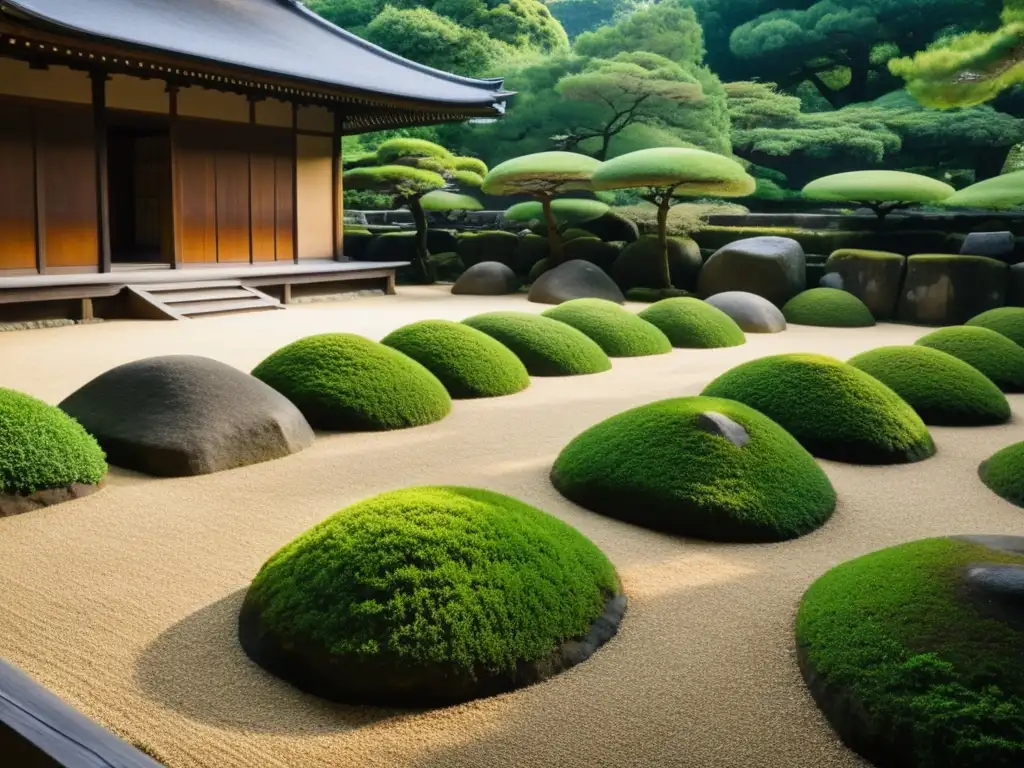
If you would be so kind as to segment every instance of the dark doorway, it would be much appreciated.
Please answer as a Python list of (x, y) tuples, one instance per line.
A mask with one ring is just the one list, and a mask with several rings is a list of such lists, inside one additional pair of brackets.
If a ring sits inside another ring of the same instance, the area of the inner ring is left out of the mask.
[(173, 266), (172, 244), (171, 159), (169, 130), (162, 126), (127, 125), (112, 125), (108, 130), (108, 189), (112, 263), (123, 265), (130, 264)]

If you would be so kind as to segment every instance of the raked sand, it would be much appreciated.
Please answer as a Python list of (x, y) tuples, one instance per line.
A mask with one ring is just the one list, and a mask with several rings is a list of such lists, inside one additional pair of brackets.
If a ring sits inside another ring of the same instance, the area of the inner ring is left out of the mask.
[[(1024, 397), (1015, 397), (1015, 423), (991, 429), (934, 429), (939, 455), (910, 466), (870, 468), (824, 463), (841, 499), (834, 519), (812, 536), (779, 545), (720, 545), (662, 535), (592, 514), (562, 499), (549, 484), (546, 473), (559, 450), (584, 428), (625, 409), (662, 398), (698, 393), (714, 376), (740, 362), (773, 353), (808, 350), (846, 358), (872, 347), (913, 342), (925, 330), (884, 324), (874, 329), (842, 330), (796, 327), (776, 336), (751, 336), (743, 347), (615, 361), (613, 371), (589, 377), (536, 379), (528, 391), (508, 398), (456, 403), (452, 416), (435, 425), (393, 433), (320, 435), (314, 447), (287, 459), (203, 477), (158, 480), (113, 470), (105, 491), (71, 503), (0, 521), (0, 654), (93, 718), (154, 750), (174, 768), (433, 768), (716, 767), (827, 768), (865, 765), (838, 741), (805, 691), (795, 661), (791, 626), (799, 597), (814, 579), (836, 563), (914, 538), (957, 533), (1019, 533), (1024, 512), (992, 495), (976, 478), (977, 464), (1000, 447), (1024, 438)], [(608, 554), (618, 569), (631, 603), (618, 636), (586, 663), (539, 686), (449, 709), (411, 713), (331, 705), (300, 693), (250, 663), (235, 641), (235, 616), (246, 586), (267, 557), (294, 536), (351, 502), (383, 491), (421, 484), (463, 484), (503, 492), (545, 509), (580, 529)], [(55, 403), (92, 377), (117, 364), (154, 354), (189, 353), (209, 356), (247, 370), (283, 344), (312, 333), (343, 330), (377, 338), (405, 323), (425, 318), (458, 318), (495, 309), (543, 310), (521, 298), (452, 297), (439, 287), (272, 312), (184, 322), (124, 322), (0, 334), (0, 382)]]

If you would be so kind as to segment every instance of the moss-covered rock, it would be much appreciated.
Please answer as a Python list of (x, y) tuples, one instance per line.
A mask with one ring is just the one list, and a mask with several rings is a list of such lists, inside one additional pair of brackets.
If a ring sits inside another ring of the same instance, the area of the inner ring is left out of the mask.
[(328, 333), (306, 337), (291, 343), (271, 354), (253, 370), (252, 374), (278, 391), (294, 403), (314, 428), (326, 430), (367, 431), (396, 429), (421, 425), (439, 420), (451, 411), (451, 400), (443, 384), (423, 366), (400, 352), (357, 335), (344, 333)]
[(581, 331), (598, 344), (609, 357), (634, 357), (671, 353), (672, 346), (667, 337), (659, 329), (611, 301), (585, 298), (568, 301), (541, 314), (564, 323)]
[(903, 255), (889, 252), (857, 249), (839, 249), (832, 253), (825, 265), (825, 273), (835, 273), (841, 277), (844, 289), (862, 301), (876, 320), (887, 320), (895, 316), (906, 259)]
[(963, 323), (983, 311), (1004, 305), (1008, 281), (1008, 269), (1005, 263), (984, 257), (943, 254), (923, 254), (908, 257), (907, 269), (898, 309), (898, 318), (904, 322), (926, 325), (954, 325)]
[(814, 582), (802, 598), (796, 620), (797, 659), (813, 696), (846, 744), (880, 768), (1015, 768), (1024, 762), (1024, 673), (1020, 664), (1024, 649), (1020, 608), (1024, 541), (1016, 537), (977, 536), (926, 539), (884, 549), (838, 565)]
[(615, 632), (626, 606), (614, 567), (595, 545), (568, 524), (517, 500), (484, 490), (452, 487), (423, 487), (391, 492), (357, 503), (328, 518), (281, 549), (264, 564), (248, 590), (239, 617), (239, 636), (243, 649), (257, 664), (305, 691), (339, 702), (400, 706), (447, 705), (536, 683), (586, 659)]
[(845, 291), (832, 288), (819, 287), (804, 291), (788, 301), (782, 308), (783, 314), (788, 323), (812, 326), (852, 328), (874, 326), (875, 321), (870, 311), (862, 301), (852, 294)]
[(697, 298), (669, 298), (656, 302), (639, 313), (639, 317), (660, 329), (669, 339), (675, 348), (716, 348), (742, 345), (746, 341), (744, 333), (732, 318), (720, 310)]
[(835, 492), (822, 470), (794, 438), (767, 417), (737, 402), (703, 397), (690, 397), (662, 401), (636, 408), (603, 421), (574, 439), (560, 454), (551, 473), (552, 482), (563, 495), (589, 509), (644, 526), (700, 538), (729, 541), (778, 541), (803, 535), (825, 523), (835, 507)]
[(606, 242), (620, 242), (631, 243), (636, 241), (639, 237), (638, 227), (634, 222), (614, 212), (608, 212), (600, 217), (586, 222), (580, 223), (579, 227), (588, 231)]
[(531, 284), (537, 280), (542, 275), (550, 269), (550, 262), (548, 258), (543, 258), (531, 267), (525, 279), (526, 284)]
[(891, 389), (908, 403), (927, 425), (958, 426), (979, 426), (1004, 423), (1010, 419), (1011, 411), (1007, 399), (995, 384), (975, 368), (951, 355), (925, 346), (889, 346), (868, 351), (848, 360), (849, 364), (873, 376)]
[(685, 298), (692, 297), (691, 292), (677, 288), (649, 288), (639, 287), (630, 289), (625, 292), (625, 296), (628, 301), (651, 304), (669, 298)]
[(561, 235), (563, 242), (567, 243), (573, 240), (581, 238), (591, 238), (594, 236), (588, 230), (576, 227), (572, 227), (563, 231)]
[(456, 251), (464, 264), (467, 268), (484, 261), (496, 261), (504, 264), (520, 274), (524, 271), (518, 259), (518, 254), (520, 238), (513, 233), (502, 231), (481, 231), (477, 232), (465, 232), (459, 235)]
[(1013, 393), (1024, 392), (1024, 349), (996, 331), (986, 328), (970, 326), (956, 326), (938, 330), (918, 339), (915, 344), (946, 352), (976, 368), (1004, 392)]
[(550, 248), (547, 238), (533, 234), (519, 235), (519, 241), (515, 257), (516, 265), (519, 274), (524, 276), (530, 274), (534, 266), (548, 258)]
[(1024, 442), (1018, 442), (999, 450), (979, 466), (979, 478), (997, 495), (1018, 506), (1024, 507)]
[(894, 464), (918, 461), (935, 454), (934, 443), (923, 421), (905, 401), (878, 380), (850, 365), (828, 356), (813, 354), (784, 354), (761, 358), (736, 366), (713, 381), (704, 390), (703, 395), (736, 400), (756, 409), (774, 420), (787, 430), (812, 454), (821, 458), (860, 464)]
[(349, 226), (345, 226), (343, 236), (343, 253), (345, 257), (351, 260), (363, 260), (367, 250), (374, 239), (374, 235), (368, 229)]
[(563, 252), (565, 261), (578, 260), (589, 261), (608, 273), (623, 251), (622, 243), (615, 243), (605, 242), (593, 236), (583, 236), (564, 242)]
[(563, 376), (599, 373), (610, 369), (611, 362), (599, 345), (577, 329), (553, 319), (524, 312), (506, 311), (480, 314), (462, 321), (467, 325), (485, 333), (511, 349), (523, 363), (531, 376)]
[(421, 364), (437, 377), (448, 391), (452, 398), (462, 399), (505, 396), (521, 391), (530, 385), (529, 374), (519, 359), (506, 347), (489, 336), (464, 324), (443, 320), (427, 320), (404, 326), (385, 337), (381, 343), (399, 351)]
[(985, 328), (998, 332), (1024, 349), (1024, 308), (1012, 307), (999, 307), (981, 313), (968, 319), (964, 325)]
[[(663, 262), (657, 236), (647, 234), (626, 247), (611, 267), (610, 274), (622, 289), (663, 287)], [(689, 290), (694, 289), (703, 262), (699, 248), (692, 239), (684, 237), (668, 237), (670, 270), (673, 287)]]

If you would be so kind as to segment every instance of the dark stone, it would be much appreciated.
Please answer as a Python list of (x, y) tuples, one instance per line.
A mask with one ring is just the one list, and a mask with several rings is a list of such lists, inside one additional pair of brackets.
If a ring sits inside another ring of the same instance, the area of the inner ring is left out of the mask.
[(1009, 282), (1006, 302), (1008, 306), (1020, 307), (1024, 307), (1024, 263), (1020, 263), (1014, 265), (1009, 268)]
[(452, 293), (462, 295), (505, 295), (514, 293), (518, 290), (520, 283), (519, 279), (510, 267), (504, 264), (492, 261), (478, 263), (465, 270), (452, 287)]
[(351, 260), (363, 260), (368, 249), (374, 239), (374, 235), (370, 232), (366, 230), (361, 230), (354, 228), (346, 228), (343, 235), (343, 253), (345, 257)]
[(464, 264), (468, 267), (485, 262), (499, 262), (522, 274), (529, 268), (520, 265), (517, 255), (521, 239), (513, 233), (504, 231), (479, 231), (477, 232), (465, 232), (459, 235), (456, 251)]
[(836, 276), (839, 285), (827, 285), (822, 281), (822, 286), (843, 288), (862, 301), (877, 320), (889, 320), (895, 315), (906, 262), (905, 257), (896, 253), (855, 249), (843, 249), (835, 252), (826, 263), (827, 277)]
[(622, 243), (610, 242), (605, 242), (595, 237), (581, 237), (569, 241), (564, 244), (564, 260), (569, 261), (579, 259), (592, 263), (607, 272), (617, 260), (622, 252), (623, 247)]
[(945, 326), (962, 324), (981, 312), (1004, 305), (1008, 282), (1009, 267), (1002, 262), (982, 257), (946, 255), (917, 255), (907, 258), (907, 269), (898, 309), (898, 320), (910, 323)]
[(59, 406), (97, 439), (112, 464), (151, 475), (164, 476), (184, 476), (204, 474), (249, 465), (290, 455), (311, 445), (315, 435), (298, 409), (285, 397), (261, 381), (224, 363), (198, 356), (174, 355), (140, 360), (117, 367), (90, 381), (63, 401)]
[(532, 234), (527, 229), (526, 234), (520, 233), (516, 252), (514, 269), (521, 275), (528, 275), (536, 264), (547, 259), (550, 250), (547, 238)]
[(820, 286), (820, 280), (825, 274), (825, 267), (824, 263), (810, 263), (808, 262), (806, 266), (806, 284), (808, 289)]
[(719, 249), (704, 265), (698, 281), (698, 294), (705, 297), (728, 291), (743, 291), (760, 295), (780, 307), (791, 298), (806, 289), (806, 259), (803, 249), (797, 241), (783, 237), (767, 236), (743, 239), (731, 243)]
[(980, 611), (988, 616), (1012, 625), (1024, 631), (1024, 567), (1005, 564), (972, 564), (965, 570), (964, 583), (966, 593)]
[(698, 414), (698, 426), (706, 432), (720, 436), (727, 440), (735, 446), (741, 448), (748, 444), (751, 438), (743, 426), (723, 414), (711, 411)]
[[(652, 235), (646, 235), (625, 247), (608, 272), (622, 290), (627, 291), (634, 288), (664, 288), (663, 259), (658, 238)], [(673, 287), (688, 290), (694, 289), (703, 262), (699, 247), (692, 239), (683, 237), (669, 237), (668, 242), (670, 276)]]
[(983, 256), (1001, 260), (1009, 260), (1014, 254), (1016, 243), (1013, 233), (1009, 231), (998, 231), (996, 232), (974, 232), (967, 235), (960, 249), (960, 254), (967, 255)]
[(87, 496), (101, 489), (103, 485), (102, 481), (100, 484), (81, 484), (77, 483), (57, 488), (44, 489), (27, 495), (0, 493), (0, 518), (26, 513), (45, 507)]
[(580, 224), (579, 228), (589, 231), (602, 240), (609, 242), (619, 241), (630, 243), (639, 240), (639, 230), (635, 223), (613, 212), (607, 212), (599, 218)]
[(706, 299), (707, 303), (722, 311), (735, 321), (745, 333), (776, 333), (786, 330), (787, 326), (785, 318), (780, 309), (766, 299), (755, 294), (739, 291), (730, 291), (712, 296)]
[(621, 304), (625, 302), (623, 294), (610, 277), (602, 270), (590, 262), (579, 260), (571, 260), (563, 263), (539, 276), (532, 285), (528, 297), (531, 302), (550, 304), (559, 304), (573, 299), (584, 298), (601, 298)]
[(842, 275), (837, 272), (826, 272), (818, 281), (820, 287), (824, 287), (842, 290), (844, 289), (844, 281)]

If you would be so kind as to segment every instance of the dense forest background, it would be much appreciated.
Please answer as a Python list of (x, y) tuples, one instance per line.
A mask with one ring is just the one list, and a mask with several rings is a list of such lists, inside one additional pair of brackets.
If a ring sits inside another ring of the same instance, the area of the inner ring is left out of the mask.
[(1008, 25), (1021, 19), (1018, 0), (952, 0), (547, 0), (306, 0), (313, 10), (352, 32), (412, 60), (467, 76), (504, 76), (507, 88), (517, 93), (504, 120), (347, 137), (345, 157), (357, 157), (398, 134), (435, 140), (461, 155), (477, 156), (490, 165), (529, 152), (566, 148), (603, 159), (650, 146), (698, 147), (741, 158), (758, 180), (758, 197), (783, 200), (814, 177), (847, 170), (877, 168), (913, 170), (962, 186), (1024, 164), (1024, 85), (1006, 77), (1006, 52), (1000, 49), (1002, 81), (967, 97), (958, 95), (953, 108), (928, 91), (929, 68), (948, 61), (952, 51), (974, 54), (967, 44), (995, 49)]

